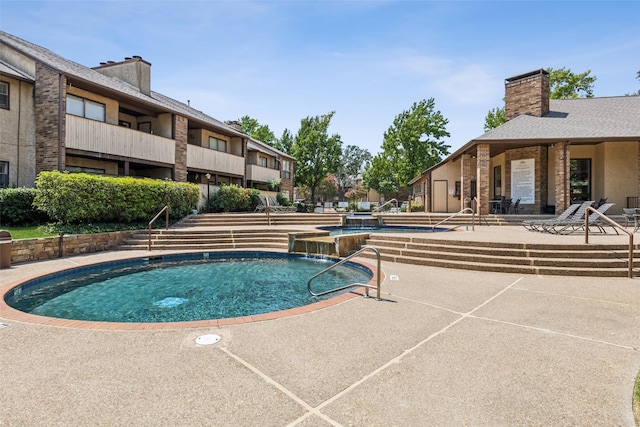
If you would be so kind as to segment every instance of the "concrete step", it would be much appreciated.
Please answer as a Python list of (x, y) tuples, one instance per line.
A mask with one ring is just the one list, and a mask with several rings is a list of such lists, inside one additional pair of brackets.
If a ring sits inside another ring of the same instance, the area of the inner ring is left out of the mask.
[[(379, 250), (383, 259), (394, 262), (471, 270), (530, 274), (542, 274), (607, 277), (612, 276), (626, 277), (628, 273), (628, 245), (557, 245), (444, 240), (406, 237), (387, 235), (376, 235), (367, 240), (367, 244), (374, 246)], [(634, 269), (640, 269), (640, 260), (634, 256)], [(375, 256), (365, 252), (362, 256), (370, 258)], [(640, 249), (636, 246), (635, 251), (640, 253)]]

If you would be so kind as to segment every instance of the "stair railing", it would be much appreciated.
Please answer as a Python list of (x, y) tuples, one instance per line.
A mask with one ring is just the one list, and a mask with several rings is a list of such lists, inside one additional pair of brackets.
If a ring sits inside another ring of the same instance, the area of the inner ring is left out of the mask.
[(386, 202), (378, 207), (374, 208), (374, 210), (370, 213), (374, 213), (379, 211), (384, 207), (389, 204), (394, 203), (395, 205), (395, 209), (398, 209), (398, 201), (394, 198)]
[(169, 209), (168, 205), (165, 205), (148, 224), (148, 250), (151, 251), (151, 234), (152, 224), (159, 218), (162, 213), (166, 213), (166, 230), (168, 230), (169, 226)]
[[(378, 249), (372, 246), (363, 246), (363, 247), (340, 261), (333, 264), (329, 267), (316, 274), (309, 279), (307, 285), (309, 293), (313, 296), (320, 296), (354, 287), (365, 287), (366, 296), (369, 297), (369, 289), (376, 289), (376, 299), (381, 300), (381, 257)], [(365, 251), (366, 250), (370, 250), (375, 253), (377, 260), (376, 275), (377, 283), (374, 287), (374, 285), (355, 283), (318, 293), (314, 293), (311, 289), (311, 282), (318, 277), (326, 273)]]
[[(473, 209), (469, 207), (470, 208), (465, 208), (460, 211), (453, 214), (442, 220), (434, 225), (433, 228), (436, 228), (459, 215), (464, 213), (471, 212), (472, 216), (471, 227), (472, 225), (472, 231), (475, 231), (475, 213)], [(463, 225), (464, 224), (458, 224), (452, 228), (452, 230), (457, 228)]]
[(588, 207), (586, 210), (584, 215), (585, 219), (585, 244), (589, 244), (589, 222), (590, 212), (596, 214), (598, 218), (603, 220), (613, 227), (614, 229), (618, 228), (624, 232), (629, 236), (628, 255), (628, 278), (633, 278), (633, 248), (634, 244), (633, 233), (628, 231), (627, 229), (618, 223), (592, 207)]

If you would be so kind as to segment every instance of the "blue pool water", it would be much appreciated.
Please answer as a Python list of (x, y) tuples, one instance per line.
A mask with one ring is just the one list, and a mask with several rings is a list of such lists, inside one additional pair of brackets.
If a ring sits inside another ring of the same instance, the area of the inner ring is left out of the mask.
[(330, 235), (340, 235), (362, 233), (411, 233), (418, 232), (422, 233), (433, 232), (439, 232), (450, 231), (450, 228), (437, 227), (439, 228), (423, 226), (425, 227), (413, 226), (383, 226), (352, 225), (347, 225), (343, 226), (336, 226), (320, 227), (321, 230), (330, 231)]
[[(262, 252), (229, 252), (225, 253), (200, 253), (162, 256), (158, 258), (143, 258), (97, 265), (58, 273), (24, 283), (4, 296), (7, 304), (21, 311), (45, 316), (81, 320), (123, 322), (171, 322), (226, 318), (271, 312), (306, 305), (324, 298), (312, 297), (307, 290), (307, 282), (310, 277), (331, 265), (335, 261), (290, 254)], [(314, 280), (312, 289), (316, 292), (354, 283), (367, 283), (372, 277), (371, 271), (357, 264), (347, 263)]]

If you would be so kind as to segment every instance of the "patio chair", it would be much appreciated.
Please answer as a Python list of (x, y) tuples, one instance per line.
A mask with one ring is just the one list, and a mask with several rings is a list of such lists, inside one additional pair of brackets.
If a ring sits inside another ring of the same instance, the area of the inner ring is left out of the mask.
[[(575, 221), (569, 221), (559, 228), (555, 230), (555, 234), (570, 234), (577, 231), (585, 231), (585, 223), (586, 221), (588, 227), (594, 227), (606, 234), (604, 227), (609, 224), (601, 220), (600, 216), (596, 213), (591, 213), (585, 221), (584, 214), (580, 220), (576, 219)], [(606, 203), (597, 208), (597, 213), (604, 214), (615, 203)]]
[(594, 201), (586, 201), (580, 204), (575, 212), (567, 218), (563, 220), (551, 221), (551, 222), (542, 224), (539, 231), (557, 234), (575, 226), (581, 222), (584, 222), (584, 215), (588, 207), (592, 207)]
[(633, 208), (623, 208), (623, 216), (625, 220), (625, 227), (628, 227), (630, 222), (633, 222), (635, 228), (636, 225), (637, 227), (638, 216), (637, 209)]
[(564, 211), (560, 215), (555, 218), (546, 219), (528, 220), (523, 221), (522, 224), (525, 228), (531, 231), (541, 231), (542, 225), (566, 220), (577, 211), (580, 206), (579, 204), (572, 204)]
[(518, 198), (515, 203), (511, 206), (511, 211), (515, 214), (519, 214), (519, 206), (521, 199), (522, 198)]

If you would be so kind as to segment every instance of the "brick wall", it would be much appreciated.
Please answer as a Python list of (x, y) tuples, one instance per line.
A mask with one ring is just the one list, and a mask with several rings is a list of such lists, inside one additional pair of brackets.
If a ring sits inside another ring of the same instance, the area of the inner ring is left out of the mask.
[(508, 199), (511, 197), (511, 162), (515, 160), (530, 159), (534, 159), (535, 163), (535, 196), (534, 194), (535, 204), (520, 205), (519, 208), (520, 213), (531, 214), (537, 214), (544, 213), (548, 199), (547, 179), (548, 173), (548, 151), (546, 146), (533, 146), (505, 151), (505, 179), (503, 185), (505, 189), (504, 193)]
[(11, 259), (13, 264), (25, 262), (50, 259), (60, 257), (62, 252), (62, 256), (67, 256), (98, 252), (117, 249), (122, 243), (134, 233), (134, 231), (120, 231), (118, 232), (102, 233), (82, 235), (64, 235), (62, 238), (58, 237), (16, 240), (12, 242)]
[(508, 121), (520, 114), (530, 114), (538, 117), (547, 114), (549, 110), (550, 84), (549, 76), (547, 72), (543, 70), (538, 71), (520, 76), (509, 78), (505, 84), (505, 119)]
[[(42, 171), (65, 170), (64, 142), (66, 91), (66, 78), (50, 68), (39, 63), (36, 63), (35, 102), (36, 164), (36, 174)], [(62, 146), (62, 153), (59, 151)]]
[(177, 115), (173, 115), (173, 123), (175, 146), (175, 157), (174, 176), (174, 180), (180, 182), (185, 182), (187, 179), (187, 154), (188, 132), (188, 122), (187, 118)]
[(290, 201), (294, 200), (293, 199), (294, 187), (294, 174), (295, 170), (294, 167), (295, 165), (293, 160), (289, 160), (290, 162), (290, 177), (291, 178), (287, 179), (283, 177), (283, 173), (282, 169), (280, 173), (281, 179), (281, 183), (280, 187), (281, 191), (288, 191)]
[(568, 208), (571, 202), (570, 199), (570, 151), (569, 142), (555, 143), (555, 155), (554, 164), (556, 177), (555, 178), (555, 212), (559, 214)]
[(480, 214), (485, 215), (489, 214), (489, 205), (487, 202), (490, 197), (490, 149), (489, 144), (478, 144), (477, 149), (477, 179), (476, 188), (478, 200), (481, 200)]

